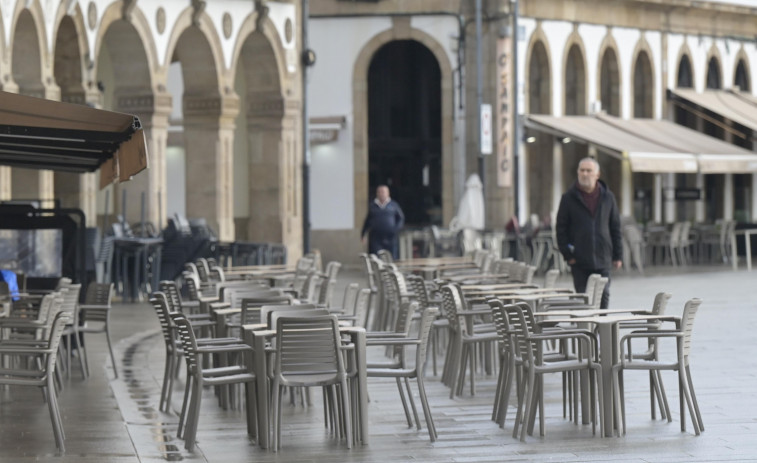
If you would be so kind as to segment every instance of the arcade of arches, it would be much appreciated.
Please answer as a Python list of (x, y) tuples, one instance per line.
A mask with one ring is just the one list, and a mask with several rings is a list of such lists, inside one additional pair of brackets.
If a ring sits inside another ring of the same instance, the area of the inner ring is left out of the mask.
[[(292, 258), (302, 253), (301, 158), (301, 81), (298, 68), (287, 63), (284, 39), (296, 46), (300, 37), (283, 38), (269, 17), (251, 5), (248, 17), (233, 18), (241, 23), (232, 36), (218, 29), (205, 11), (187, 4), (159, 41), (144, 12), (133, 2), (114, 2), (89, 18), (78, 3), (68, 12), (63, 1), (55, 18), (53, 53), (48, 54), (44, 41), (44, 13), (38, 2), (18, 2), (12, 26), (13, 35), (4, 54), (10, 57), (9, 76), (1, 85), (4, 91), (77, 103), (138, 115), (146, 132), (150, 167), (128, 182), (100, 189), (97, 173), (81, 175), (0, 167), (0, 200), (19, 199), (59, 200), (62, 206), (83, 209), (89, 226), (101, 225), (102, 214), (124, 215), (128, 222), (138, 222), (144, 206), (144, 217), (158, 227), (166, 226), (166, 218), (178, 213), (190, 218), (205, 218), (220, 240), (243, 239), (286, 243)], [(166, 152), (177, 154), (181, 162), (167, 165)], [(88, 28), (93, 30), (93, 43), (89, 42)], [(297, 20), (298, 9), (294, 7), (292, 20)], [(224, 35), (230, 45), (222, 45)], [(168, 175), (167, 168), (178, 170)]]

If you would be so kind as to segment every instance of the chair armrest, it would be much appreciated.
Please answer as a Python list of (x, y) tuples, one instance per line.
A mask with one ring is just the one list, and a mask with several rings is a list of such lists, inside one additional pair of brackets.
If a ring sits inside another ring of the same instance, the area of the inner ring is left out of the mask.
[(215, 353), (232, 352), (253, 351), (252, 347), (246, 344), (229, 344), (225, 345), (212, 345), (198, 346), (197, 351), (199, 353)]
[(366, 346), (391, 346), (414, 345), (420, 345), (420, 339), (394, 338), (372, 338), (366, 340)]

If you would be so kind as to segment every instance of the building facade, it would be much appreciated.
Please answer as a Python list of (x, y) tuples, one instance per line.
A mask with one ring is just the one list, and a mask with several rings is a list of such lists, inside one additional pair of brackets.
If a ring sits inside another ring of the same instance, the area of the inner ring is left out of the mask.
[(149, 168), (124, 184), (101, 188), (96, 174), (77, 175), (0, 167), (0, 200), (58, 199), (64, 207), (79, 207), (86, 213), (88, 225), (95, 226), (102, 215), (122, 215), (133, 224), (143, 216), (160, 228), (176, 213), (191, 218), (204, 218), (222, 241), (240, 239), (286, 243), (293, 258), (302, 253), (302, 135), (301, 4), (295, 1), (226, 1), (48, 0), (0, 1), (1, 90), (87, 105), (138, 115), (147, 133)]
[[(753, 31), (757, 25), (757, 8), (742, 5), (684, 0), (617, 0), (520, 0), (515, 36), (513, 32), (514, 1), (482, 1), (480, 55), (476, 35), (476, 2), (470, 0), (409, 2), (398, 0), (362, 1), (325, 0), (311, 3), (310, 43), (319, 58), (308, 81), (310, 117), (344, 120), (327, 142), (313, 145), (313, 244), (325, 253), (349, 261), (361, 250), (359, 232), (376, 184), (388, 183), (394, 196), (406, 210), (411, 225), (447, 225), (454, 216), (467, 176), (478, 171), (484, 174), (487, 229), (502, 229), (516, 213), (522, 222), (533, 213), (546, 221), (556, 209), (561, 193), (573, 182), (579, 158), (594, 155), (602, 166), (602, 176), (618, 196), (623, 214), (641, 221), (710, 220), (735, 217), (747, 222), (757, 215), (753, 171), (722, 174), (633, 172), (627, 161), (583, 145), (514, 124), (513, 110), (518, 112), (520, 122), (530, 114), (565, 116), (604, 112), (625, 119), (637, 117), (675, 120), (752, 150), (751, 133), (739, 140), (717, 128), (731, 122), (679, 111), (667, 98), (668, 88), (738, 88), (753, 95), (756, 82), (751, 69), (757, 57)], [(671, 192), (678, 187), (697, 188), (705, 192), (699, 201), (675, 202)], [(478, 101), (492, 106), (490, 134), (481, 131)], [(488, 137), (492, 138), (491, 154), (480, 155)]]

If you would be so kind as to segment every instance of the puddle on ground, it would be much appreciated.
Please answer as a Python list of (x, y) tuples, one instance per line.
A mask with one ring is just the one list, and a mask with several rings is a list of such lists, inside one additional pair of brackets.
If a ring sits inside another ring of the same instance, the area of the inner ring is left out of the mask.
[(150, 430), (153, 436), (153, 441), (157, 444), (162, 458), (166, 461), (183, 461), (184, 457), (181, 452), (181, 446), (170, 443), (178, 441), (174, 434), (178, 423), (168, 423), (161, 420), (165, 416), (155, 407), (159, 397), (155, 397), (138, 376), (145, 370), (139, 369), (135, 370), (131, 368), (123, 368), (126, 366), (131, 367), (134, 363), (134, 358), (138, 353), (139, 349), (151, 338), (159, 334), (152, 334), (136, 340), (124, 351), (122, 359), (122, 377), (127, 387), (130, 399), (134, 401), (143, 418), (152, 422)]

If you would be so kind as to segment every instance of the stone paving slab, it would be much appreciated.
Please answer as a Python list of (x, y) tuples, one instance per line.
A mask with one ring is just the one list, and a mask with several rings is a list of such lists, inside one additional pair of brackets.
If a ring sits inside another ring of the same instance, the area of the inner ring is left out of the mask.
[[(704, 300), (695, 324), (692, 360), (692, 373), (706, 429), (700, 437), (694, 436), (688, 421), (686, 434), (681, 432), (675, 373), (663, 374), (674, 421), (650, 420), (647, 375), (643, 372), (630, 372), (626, 376), (628, 434), (621, 438), (592, 437), (591, 426), (573, 424), (563, 418), (559, 376), (546, 380), (546, 437), (529, 437), (525, 444), (512, 438), (512, 407), (504, 430), (489, 420), (496, 377), (478, 376), (476, 395), (448, 399), (448, 389), (432, 376), (425, 381), (439, 436), (437, 443), (430, 443), (425, 429), (408, 428), (393, 380), (370, 380), (370, 444), (349, 450), (324, 429), (320, 392), (313, 391), (313, 406), (285, 406), (282, 429), (283, 448), (278, 453), (259, 449), (247, 435), (243, 411), (218, 409), (211, 390), (205, 391), (196, 452), (188, 453), (175, 435), (177, 416), (157, 411), (163, 365), (163, 346), (155, 316), (148, 304), (116, 305), (113, 322), (120, 377), (116, 381), (108, 362), (104, 341), (94, 338), (89, 342), (92, 376), (84, 382), (75, 370), (60, 397), (64, 417), (68, 451), (63, 457), (57, 454), (46, 408), (39, 392), (13, 388), (0, 389), (0, 462), (53, 461), (99, 462), (156, 461), (371, 462), (602, 461), (622, 462), (757, 461), (757, 316), (757, 273), (735, 272), (721, 268), (693, 268), (685, 273), (670, 269), (651, 269), (646, 276), (619, 274), (613, 279), (611, 307), (649, 307), (656, 292), (664, 290), (673, 293), (668, 312), (679, 314), (687, 298), (700, 297)], [(184, 378), (177, 380), (173, 401), (174, 411), (180, 408)], [(340, 281), (340, 287), (351, 281), (363, 281), (360, 273), (347, 271)]]

